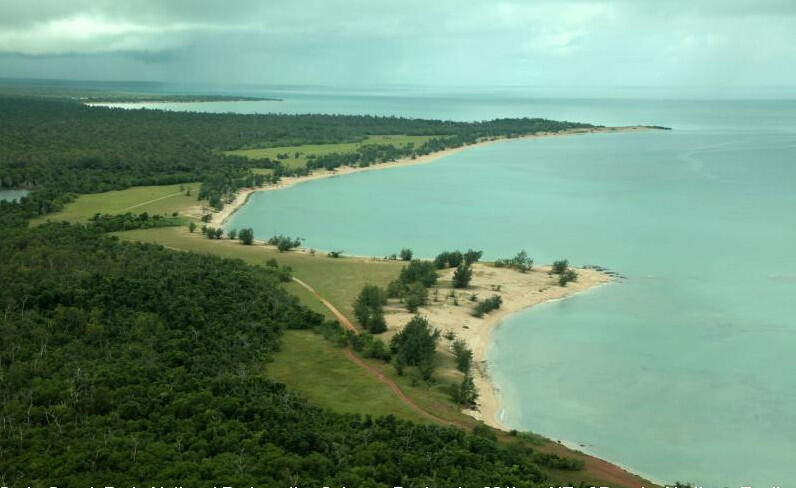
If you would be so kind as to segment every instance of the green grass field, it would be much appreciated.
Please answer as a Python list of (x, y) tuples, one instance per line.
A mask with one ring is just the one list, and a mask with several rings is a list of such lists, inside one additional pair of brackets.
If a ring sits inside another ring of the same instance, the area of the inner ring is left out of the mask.
[(364, 144), (391, 144), (397, 146), (403, 146), (412, 143), (418, 146), (435, 136), (386, 135), (370, 136), (362, 142), (356, 142), (332, 144), (306, 145), (263, 148), (240, 149), (225, 152), (225, 154), (244, 156), (253, 159), (267, 158), (276, 160), (278, 154), (289, 154), (288, 158), (279, 160), (288, 168), (304, 167), (308, 155), (313, 154), (318, 156), (333, 153), (348, 153), (353, 152), (360, 146)]
[(365, 372), (346, 358), (342, 349), (331, 344), (321, 336), (308, 331), (285, 331), (282, 340), (282, 348), (274, 357), (274, 361), (266, 366), (266, 375), (275, 380), (286, 384), (290, 389), (300, 392), (313, 402), (340, 412), (347, 413), (370, 414), (375, 416), (392, 414), (397, 417), (426, 423), (426, 419), (398, 401), (387, 386)]
[[(199, 188), (199, 183), (188, 183), (180, 185), (149, 186), (133, 187), (128, 189), (101, 193), (80, 195), (74, 202), (67, 204), (62, 211), (31, 220), (31, 225), (36, 225), (48, 220), (59, 221), (84, 222), (97, 213), (116, 214), (123, 214), (129, 212), (136, 214), (146, 212), (150, 214), (171, 215), (174, 211), (182, 213), (197, 204), (196, 196)], [(192, 196), (186, 196), (184, 191), (180, 191), (181, 187), (191, 190)]]
[[(315, 256), (300, 252), (290, 252), (280, 253), (272, 247), (263, 245), (245, 246), (236, 241), (206, 239), (198, 231), (191, 235), (185, 227), (168, 227), (164, 228), (144, 229), (116, 233), (121, 239), (157, 243), (170, 248), (240, 259), (250, 264), (263, 265), (269, 258), (275, 258), (280, 264), (291, 266), (296, 277), (306, 282), (354, 322), (352, 302), (365, 284), (372, 284), (384, 287), (391, 281), (397, 277), (403, 264), (395, 261), (379, 261), (357, 258), (330, 258), (320, 252)], [(311, 308), (316, 300), (308, 292), (295, 292)], [(291, 292), (300, 287), (291, 286)]]

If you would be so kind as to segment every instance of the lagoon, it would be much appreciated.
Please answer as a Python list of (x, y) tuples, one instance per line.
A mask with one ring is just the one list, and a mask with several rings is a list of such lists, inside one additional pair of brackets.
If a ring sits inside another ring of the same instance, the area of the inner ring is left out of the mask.
[[(582, 116), (569, 119), (620, 124), (643, 122), (674, 126), (671, 132), (601, 134), (506, 142), (474, 148), (427, 165), (383, 170), (308, 182), (283, 191), (256, 193), (226, 226), (254, 228), (257, 238), (279, 233), (304, 237), (309, 248), (342, 249), (351, 254), (385, 256), (411, 246), (417, 255), (431, 257), (445, 248), (483, 248), (487, 259), (507, 256), (524, 247), (539, 263), (567, 257), (576, 264), (600, 264), (625, 275), (626, 279), (563, 301), (549, 303), (512, 316), (495, 332), (489, 356), (490, 372), (503, 393), (503, 423), (580, 445), (582, 449), (660, 481), (692, 481), (706, 486), (782, 484), (792, 476), (796, 431), (796, 318), (796, 262), (791, 254), (796, 237), (796, 195), (791, 188), (796, 178), (795, 102), (582, 102)], [(551, 105), (550, 116), (578, 110), (576, 100)]]

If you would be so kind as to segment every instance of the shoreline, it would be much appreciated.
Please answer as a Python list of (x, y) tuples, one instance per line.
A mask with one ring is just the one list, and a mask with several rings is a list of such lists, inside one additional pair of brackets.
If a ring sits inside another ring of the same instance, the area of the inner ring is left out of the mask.
[[(505, 431), (510, 431), (499, 416), (504, 409), (500, 389), (489, 375), (488, 351), (493, 346), (492, 334), (508, 317), (541, 304), (564, 299), (596, 288), (614, 281), (613, 276), (595, 269), (571, 267), (578, 272), (578, 280), (562, 287), (557, 284), (557, 276), (550, 273), (551, 266), (535, 266), (525, 274), (509, 268), (499, 268), (483, 263), (474, 263), (473, 268), (473, 278), (468, 288), (455, 290), (456, 302), (444, 297), (441, 302), (430, 299), (428, 305), (419, 308), (419, 314), (427, 318), (432, 325), (444, 334), (452, 331), (456, 339), (464, 340), (473, 353), (473, 379), (478, 392), (477, 409), (466, 409), (462, 412), (494, 428)], [(388, 328), (383, 337), (388, 341), (414, 315), (406, 311), (401, 304), (390, 304), (384, 309)], [(503, 302), (500, 308), (480, 318), (471, 316), (472, 303), (469, 298), (474, 294), (481, 300), (492, 295), (500, 295)], [(445, 283), (452, 278), (454, 268), (440, 270), (440, 281)], [(445, 351), (451, 345), (442, 340), (439, 350)], [(447, 285), (440, 290), (448, 291)]]
[[(296, 177), (283, 177), (277, 184), (258, 187), (241, 188), (231, 203), (226, 203), (221, 211), (211, 212), (213, 217), (209, 223), (218, 226), (224, 226), (227, 222), (248, 200), (252, 193), (282, 190), (305, 182), (369, 171), (384, 170), (399, 167), (427, 164), (450, 155), (473, 148), (502, 142), (531, 139), (589, 134), (645, 131), (661, 129), (648, 126), (620, 126), (616, 127), (601, 127), (573, 129), (552, 133), (546, 132), (510, 138), (505, 137), (479, 141), (473, 144), (442, 150), (413, 158), (403, 158), (393, 161), (373, 164), (363, 167), (342, 166), (333, 171), (315, 170), (311, 175)], [(202, 214), (202, 206), (198, 205), (188, 214), (199, 218)]]
[[(569, 283), (565, 288), (555, 284), (555, 278), (549, 275), (550, 266), (536, 266), (526, 274), (505, 268), (495, 268), (483, 263), (476, 263), (470, 288), (464, 293), (472, 293), (474, 287), (478, 287), (476, 268), (480, 268), (483, 276), (485, 268), (500, 280), (506, 277), (505, 273), (512, 273), (519, 276), (541, 278), (548, 281), (539, 289), (539, 282), (519, 287), (525, 294), (499, 293), (504, 299), (501, 308), (480, 319), (471, 316), (469, 303), (455, 307), (465, 311), (466, 319), (456, 318), (460, 327), (456, 337), (465, 339), (473, 353), (473, 379), (479, 395), (476, 410), (460, 410), (465, 414), (483, 422), (493, 428), (506, 432), (510, 430), (503, 422), (503, 405), (500, 389), (489, 375), (488, 352), (492, 344), (491, 335), (510, 316), (540, 304), (567, 298), (615, 281), (617, 277), (612, 273), (591, 268), (571, 267), (579, 273), (578, 281)], [(222, 226), (242, 207), (255, 192), (282, 190), (302, 183), (354, 173), (430, 163), (449, 155), (475, 147), (506, 141), (587, 134), (629, 132), (667, 129), (653, 126), (624, 126), (575, 129), (554, 133), (542, 133), (510, 138), (495, 138), (460, 147), (447, 149), (414, 158), (408, 158), (362, 167), (343, 166), (334, 171), (317, 170), (311, 175), (300, 177), (286, 177), (274, 185), (241, 189), (231, 203), (226, 204), (222, 211), (212, 212), (211, 224)], [(627, 467), (586, 452), (584, 447), (572, 441), (556, 440), (551, 439), (550, 443), (583, 454), (587, 465), (611, 479), (625, 479), (622, 473), (645, 481)], [(385, 318), (388, 324), (388, 329), (383, 338), (386, 342), (413, 314), (409, 314), (401, 306), (399, 310), (388, 305), (385, 309)], [(445, 324), (454, 324), (450, 321), (440, 321), (438, 317), (432, 318), (436, 310), (446, 310), (443, 303), (443, 307), (431, 306), (420, 307), (419, 311), (436, 327), (445, 333)], [(440, 279), (451, 279), (454, 269), (440, 272)], [(194, 208), (196, 217), (207, 211), (198, 205)], [(465, 324), (482, 321), (478, 329), (471, 329)], [(370, 256), (346, 255), (351, 258), (374, 259)], [(491, 286), (480, 298), (485, 298), (492, 290)], [(305, 249), (296, 249), (295, 252), (310, 252)]]

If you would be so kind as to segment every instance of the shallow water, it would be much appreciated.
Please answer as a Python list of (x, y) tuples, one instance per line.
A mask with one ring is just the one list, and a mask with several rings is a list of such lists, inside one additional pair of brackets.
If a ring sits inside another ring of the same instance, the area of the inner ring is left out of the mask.
[[(643, 120), (674, 125), (675, 131), (577, 136), (508, 142), (475, 148), (426, 165), (364, 173), (306, 183), (285, 191), (258, 193), (228, 224), (233, 227), (254, 227), (258, 238), (278, 232), (305, 238), (308, 246), (382, 257), (406, 246), (427, 257), (447, 248), (482, 247), (487, 258), (508, 256), (523, 247), (541, 263), (565, 257), (576, 263), (604, 264), (629, 278), (573, 298), (513, 315), (496, 332), (490, 354), (491, 372), (504, 393), (504, 423), (584, 445), (584, 449), (664, 481), (689, 480), (708, 486), (782, 484), (792, 472), (796, 442), (796, 377), (794, 373), (796, 341), (796, 262), (792, 256), (796, 233), (796, 192), (796, 130), (787, 123), (795, 105), (758, 102), (700, 105), (705, 117), (696, 117), (686, 104), (673, 102), (660, 111), (661, 120)], [(614, 117), (627, 124), (638, 109), (623, 114), (620, 106)]]
[(508, 256), (523, 247), (541, 263), (565, 257), (578, 264), (601, 264), (622, 273), (628, 279), (514, 315), (496, 330), (490, 354), (491, 373), (503, 392), (505, 424), (584, 445), (583, 449), (662, 481), (694, 481), (706, 486), (781, 485), (792, 479), (796, 441), (796, 303), (796, 263), (791, 252), (796, 238), (796, 193), (796, 101), (573, 100), (528, 98), (516, 93), (433, 97), (426, 94), (324, 94), (300, 92), (284, 94), (285, 102), (245, 102), (210, 104), (173, 104), (164, 108), (212, 111), (366, 113), (467, 120), (526, 115), (615, 125), (644, 123), (673, 126), (672, 132), (608, 134), (514, 141), (475, 148), (426, 165), (369, 172), (310, 182), (279, 192), (258, 193), (228, 222), (228, 227), (253, 227), (258, 238), (278, 233), (305, 237), (307, 246), (382, 257), (408, 246), (427, 258), (446, 248), (483, 248), (487, 259)]

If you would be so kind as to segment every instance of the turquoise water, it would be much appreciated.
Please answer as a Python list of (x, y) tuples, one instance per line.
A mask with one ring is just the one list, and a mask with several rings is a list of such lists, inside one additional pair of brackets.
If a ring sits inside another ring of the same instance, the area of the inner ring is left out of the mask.
[(524, 115), (616, 125), (643, 123), (673, 126), (674, 131), (580, 136), (506, 142), (472, 149), (425, 165), (357, 174), (306, 183), (284, 191), (259, 193), (229, 221), (228, 227), (252, 227), (260, 239), (278, 232), (306, 238), (306, 246), (381, 257), (408, 246), (427, 258), (446, 248), (484, 248), (486, 258), (508, 257), (523, 247), (541, 263), (565, 257), (578, 264), (601, 264), (622, 273), (628, 279), (513, 315), (495, 333), (489, 356), (491, 372), (504, 394), (503, 423), (578, 444), (585, 450), (662, 481), (692, 481), (708, 486), (783, 485), (793, 479), (796, 447), (796, 260), (792, 257), (796, 241), (796, 101), (540, 100), (513, 94), (443, 97), (298, 93), (271, 109), (266, 102), (168, 107), (178, 109), (249, 112), (269, 111), (391, 114), (464, 120)]
[[(582, 445), (584, 449), (662, 481), (689, 480), (709, 486), (779, 485), (792, 478), (796, 445), (796, 301), (796, 261), (793, 256), (796, 239), (796, 131), (793, 123), (796, 106), (792, 103), (742, 102), (731, 104), (652, 103), (664, 110), (618, 109), (610, 116), (629, 124), (637, 113), (660, 119), (646, 121), (674, 125), (675, 131), (578, 136), (508, 142), (471, 149), (426, 165), (351, 175), (301, 184), (287, 191), (259, 193), (228, 223), (232, 227), (253, 227), (258, 238), (278, 232), (305, 238), (308, 246), (382, 257), (406, 246), (427, 257), (447, 248), (482, 247), (487, 258), (506, 257), (523, 247), (541, 263), (564, 257), (578, 264), (602, 264), (629, 278), (575, 297), (514, 315), (496, 331), (489, 357), (493, 376), (504, 393), (503, 423)], [(572, 101), (556, 109), (563, 113), (578, 104)], [(603, 110), (586, 102), (583, 113)]]

